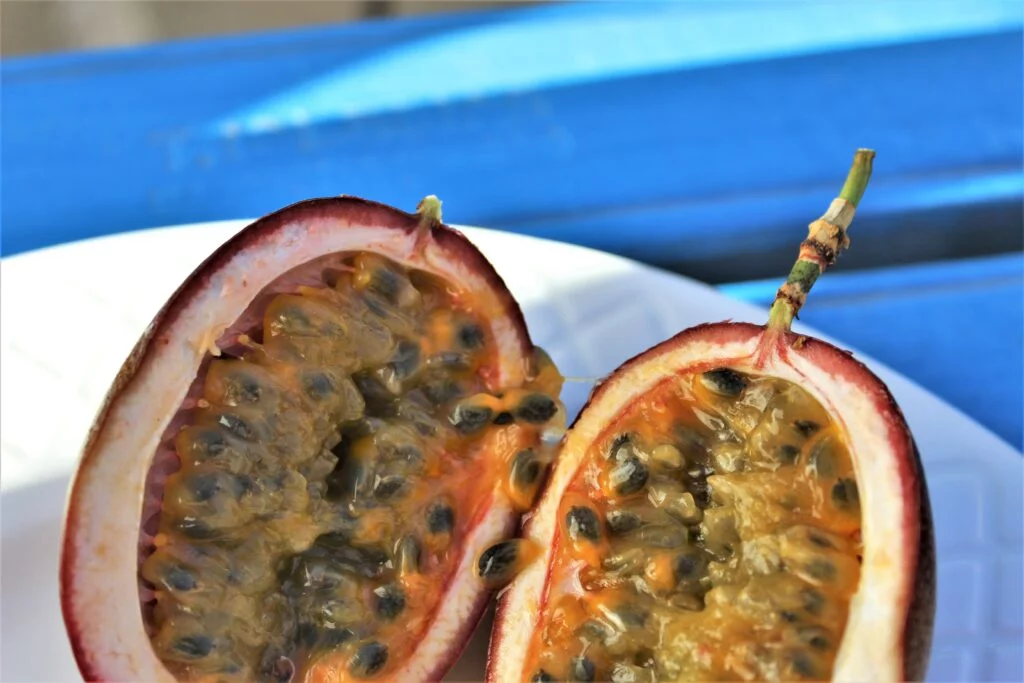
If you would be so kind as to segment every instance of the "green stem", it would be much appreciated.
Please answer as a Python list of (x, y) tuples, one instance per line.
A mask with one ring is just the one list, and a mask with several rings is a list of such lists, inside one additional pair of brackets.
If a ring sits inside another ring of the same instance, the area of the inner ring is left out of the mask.
[(837, 199), (820, 219), (811, 224), (810, 235), (801, 246), (801, 252), (786, 281), (780, 289), (769, 313), (768, 328), (788, 331), (815, 282), (824, 270), (833, 264), (840, 251), (847, 246), (846, 232), (853, 218), (856, 208), (863, 196), (870, 178), (875, 151), (859, 148), (855, 154), (852, 166)]
[(417, 207), (417, 213), (421, 218), (421, 225), (437, 225), (441, 223), (441, 202), (436, 195), (429, 195), (421, 200)]
[(859, 204), (866, 190), (871, 175), (875, 151), (868, 149), (858, 149), (854, 156), (854, 160), (846, 180), (838, 197), (850, 203), (856, 208)]

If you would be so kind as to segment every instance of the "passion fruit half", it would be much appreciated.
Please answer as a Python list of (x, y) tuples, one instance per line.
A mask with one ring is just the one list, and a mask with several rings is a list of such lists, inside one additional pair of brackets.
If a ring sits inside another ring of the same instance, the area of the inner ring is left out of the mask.
[(531, 506), (550, 459), (545, 431), (564, 432), (564, 410), (558, 399), (562, 380), (546, 355), (533, 346), (518, 305), (488, 262), (464, 236), (440, 222), (440, 203), (431, 196), (412, 214), (360, 199), (341, 197), (302, 202), (265, 217), (241, 231), (198, 267), (157, 315), (121, 369), (95, 422), (70, 491), (60, 570), (62, 608), (74, 653), (86, 680), (337, 681), (371, 678), (408, 681), (440, 678), (458, 656), (482, 613), (491, 586), (476, 570), (480, 553), (513, 533), (520, 513)]
[(701, 325), (685, 331), (626, 362), (599, 385), (567, 435), (537, 505), (525, 524), (520, 545), (537, 555), (500, 598), (489, 654), (489, 681), (824, 680), (896, 681), (922, 679), (928, 662), (935, 600), (935, 558), (929, 499), (916, 446), (899, 407), (883, 383), (849, 353), (823, 341), (791, 332), (791, 323), (815, 281), (847, 244), (846, 232), (869, 179), (874, 153), (858, 151), (846, 186), (822, 218), (815, 221), (765, 326), (727, 322)]

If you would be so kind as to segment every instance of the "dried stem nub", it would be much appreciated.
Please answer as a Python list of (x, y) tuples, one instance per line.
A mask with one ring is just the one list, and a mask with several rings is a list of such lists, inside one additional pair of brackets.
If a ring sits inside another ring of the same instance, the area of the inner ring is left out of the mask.
[(849, 245), (847, 232), (870, 179), (875, 151), (868, 149), (857, 149), (852, 166), (838, 197), (834, 199), (824, 215), (810, 224), (808, 237), (802, 242), (798, 258), (784, 284), (780, 287), (769, 314), (768, 328), (788, 331), (818, 277), (834, 263), (840, 251)]

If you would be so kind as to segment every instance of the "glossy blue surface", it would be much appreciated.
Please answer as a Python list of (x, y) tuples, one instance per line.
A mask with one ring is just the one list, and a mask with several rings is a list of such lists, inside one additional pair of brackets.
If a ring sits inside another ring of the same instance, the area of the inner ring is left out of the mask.
[[(982, 204), (994, 207), (999, 217), (975, 228), (969, 251), (1021, 248), (1019, 232), (1004, 230), (1022, 193), (1022, 20), (1018, 3), (932, 3), (925, 13), (918, 2), (872, 3), (850, 13), (841, 3), (706, 3), (544, 5), (519, 11), (422, 18), (69, 57), (11, 60), (4, 63), (3, 250), (8, 253), (106, 232), (262, 213), (311, 195), (356, 194), (411, 208), (426, 193), (444, 198), (449, 219), (564, 239), (683, 269), (707, 280), (759, 276), (760, 255), (791, 243), (786, 227), (807, 222), (808, 208), (830, 199), (854, 148), (868, 145), (880, 150), (872, 194), (861, 215), (861, 230), (881, 234), (894, 217), (918, 210), (936, 196), (957, 216)], [(943, 255), (914, 253), (891, 241), (881, 261), (904, 261)], [(933, 245), (951, 240), (955, 229), (929, 221)]]
[[(1021, 252), (1024, 137), (1024, 8), (1017, 0), (980, 2), (893, 0), (883, 3), (740, 2), (610, 3), (529, 6), (518, 10), (434, 15), (115, 50), (7, 60), (0, 62), (2, 143), (0, 250), (5, 255), (87, 237), (162, 225), (260, 215), (309, 196), (353, 193), (411, 209), (430, 192), (445, 200), (445, 219), (564, 240), (620, 253), (716, 283), (779, 276), (787, 271), (806, 226), (834, 197), (856, 146), (878, 149), (875, 176), (857, 219), (853, 245), (822, 287), (855, 286), (839, 275), (868, 268)], [(899, 268), (868, 278), (879, 295), (839, 297), (831, 307), (820, 302), (823, 329), (876, 355), (973, 415), (1020, 445), (1020, 300), (980, 268), (968, 268), (957, 286), (890, 297)], [(969, 378), (945, 371), (980, 341), (991, 340), (977, 374), (996, 389), (968, 391)], [(929, 354), (903, 353), (890, 339), (941, 339)], [(949, 335), (936, 313), (955, 306), (966, 335)], [(998, 292), (968, 301), (967, 291)]]

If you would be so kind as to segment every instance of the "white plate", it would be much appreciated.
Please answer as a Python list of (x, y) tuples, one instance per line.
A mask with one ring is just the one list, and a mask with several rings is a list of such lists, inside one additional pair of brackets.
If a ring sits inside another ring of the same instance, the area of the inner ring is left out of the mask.
[[(0, 296), (2, 356), (2, 497), (2, 563), (0, 679), (15, 681), (76, 681), (77, 673), (62, 625), (57, 598), (57, 548), (67, 482), (94, 412), (123, 359), (153, 315), (179, 283), (211, 251), (245, 224), (239, 221), (136, 232), (75, 243), (2, 260)], [(1016, 451), (965, 416), (888, 369), (868, 361), (896, 395), (912, 427), (924, 460), (934, 509), (939, 553), (939, 604), (930, 680), (1022, 680), (1022, 459)], [(467, 233), (492, 261), (522, 305), (535, 341), (547, 349), (567, 376), (598, 377), (615, 368), (620, 362), (686, 326), (729, 318), (761, 323), (765, 312), (721, 295), (707, 286), (592, 250), (492, 231), (468, 229)], [(458, 671), (459, 678), (478, 678), (485, 633), (478, 633)], [(579, 409), (590, 384), (569, 383), (565, 395), (571, 413)]]

